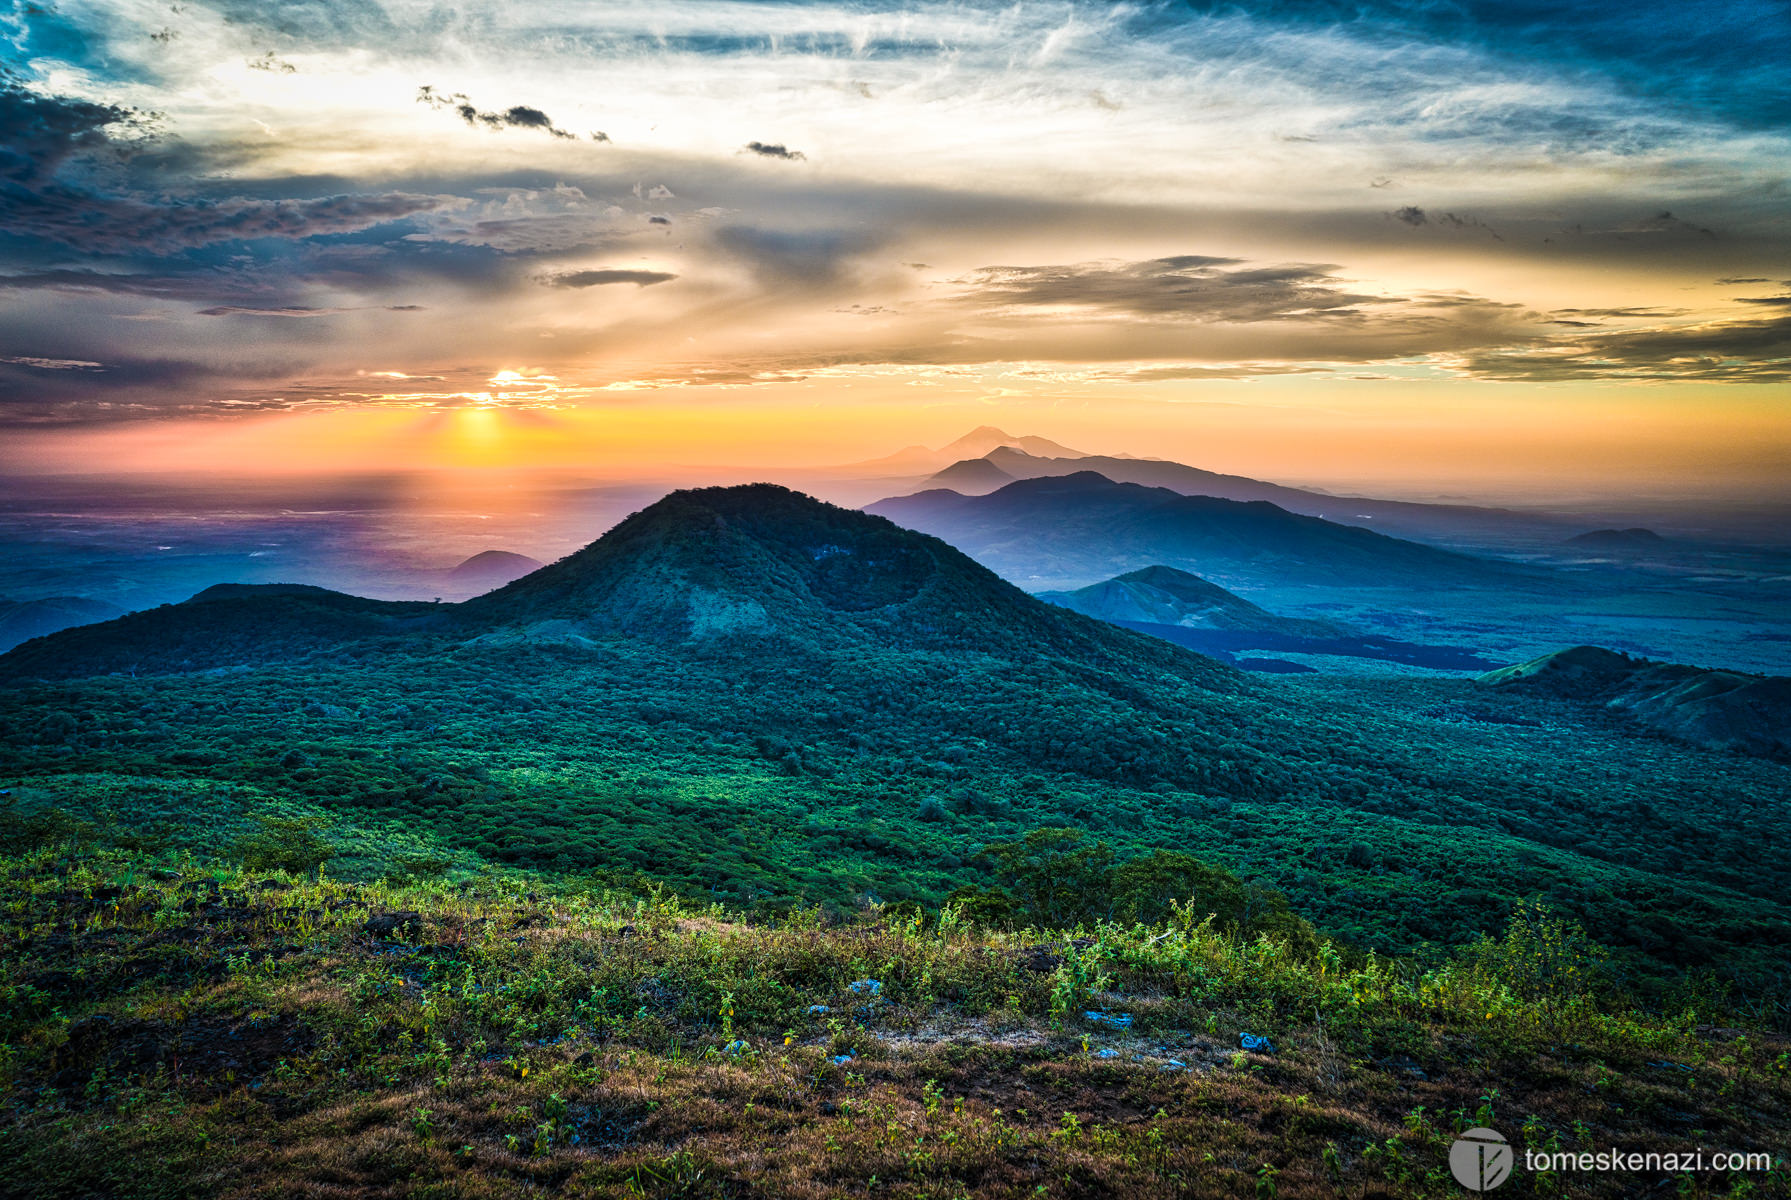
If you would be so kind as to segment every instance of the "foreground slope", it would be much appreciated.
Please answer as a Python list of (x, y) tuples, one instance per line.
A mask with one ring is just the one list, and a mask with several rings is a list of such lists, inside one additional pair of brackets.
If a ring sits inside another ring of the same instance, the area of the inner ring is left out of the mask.
[(407, 1197), (610, 1196), (678, 1200), (1055, 1196), (1073, 1200), (1461, 1196), (1446, 1166), (1453, 1138), (1469, 1125), (1494, 1127), (1522, 1151), (1736, 1151), (1759, 1157), (1721, 1170), (1519, 1172), (1502, 1195), (1784, 1197), (1791, 1100), (1782, 1066), (1791, 1043), (1752, 1013), (1697, 992), (1658, 1015), (1625, 1006), (1579, 932), (1540, 908), (1441, 964), (1353, 960), (1329, 945), (1312, 954), (1223, 936), (1197, 920), (1088, 928), (1080, 939), (911, 921), (876, 909), (836, 927), (804, 915), (749, 924), (671, 900), (503, 874), (357, 884), (128, 853), (68, 852), (67, 842), (0, 860), (0, 964), (10, 999), (0, 1010), (0, 1192), (19, 1197)]

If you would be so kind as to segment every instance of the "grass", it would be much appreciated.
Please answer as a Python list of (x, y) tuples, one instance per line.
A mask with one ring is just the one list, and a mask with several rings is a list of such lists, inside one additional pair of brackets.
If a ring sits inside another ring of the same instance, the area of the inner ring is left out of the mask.
[[(570, 1195), (664, 1197), (1455, 1196), (1446, 1151), (1459, 1129), (1488, 1124), (1531, 1149), (1759, 1150), (1780, 1156), (1774, 1172), (1516, 1177), (1502, 1195), (1790, 1195), (1791, 1042), (1777, 1034), (1711, 1025), (1707, 998), (1647, 1014), (1600, 984), (1598, 949), (1543, 908), (1524, 908), (1507, 933), (1433, 965), (1224, 937), (1194, 911), (1160, 925), (999, 934), (964, 923), (952, 909), (932, 920), (872, 908), (843, 923), (806, 909), (765, 924), (654, 892), (635, 896), (521, 873), (364, 883), (245, 870), (224, 861), (59, 845), (0, 860), (0, 1083), (0, 1193), (30, 1196), (510, 1196), (551, 1189)], [(1273, 1054), (1239, 1050), (1241, 1033), (1270, 1037)]]

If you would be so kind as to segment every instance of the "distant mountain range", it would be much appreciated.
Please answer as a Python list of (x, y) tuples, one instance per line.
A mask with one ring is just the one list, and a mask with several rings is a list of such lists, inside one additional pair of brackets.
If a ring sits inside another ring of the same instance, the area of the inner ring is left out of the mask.
[(1237, 501), (1266, 501), (1295, 514), (1320, 517), (1335, 523), (1366, 526), (1399, 537), (1478, 544), (1502, 542), (1509, 539), (1556, 541), (1572, 526), (1560, 518), (1496, 508), (1423, 503), (1331, 495), (1234, 475), (1222, 474), (1166, 460), (1093, 455), (1044, 453), (1019, 443), (1033, 439), (1016, 439), (945, 467), (920, 484), (922, 490), (944, 487), (966, 494), (984, 494), (1016, 481), (1092, 471), (1118, 482)]
[(81, 597), (66, 596), (15, 602), (0, 600), (0, 654), (31, 639), (76, 626), (109, 620), (122, 615), (126, 610), (113, 604)]
[(1118, 482), (1092, 470), (1017, 481), (984, 496), (967, 496), (945, 488), (880, 501), (866, 510), (948, 541), (1006, 577), (1024, 583), (1088, 582), (1155, 565), (1176, 567), (1233, 588), (1310, 585), (1443, 588), (1517, 584), (1543, 578), (1540, 571), (1409, 542), (1372, 531), (1290, 512), (1271, 503), (1185, 495), (1171, 489)]
[(1479, 682), (1493, 688), (1553, 696), (1593, 704), (1681, 740), (1709, 747), (1771, 757), (1791, 758), (1791, 677), (1757, 675), (1651, 661), (1591, 646), (1577, 646), (1486, 674)]

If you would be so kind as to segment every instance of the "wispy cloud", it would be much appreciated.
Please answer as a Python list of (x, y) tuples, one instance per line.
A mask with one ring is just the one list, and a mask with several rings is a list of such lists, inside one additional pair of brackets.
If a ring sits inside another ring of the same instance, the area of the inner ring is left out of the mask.
[(554, 287), (575, 288), (620, 284), (632, 284), (638, 286), (649, 286), (674, 280), (678, 276), (668, 272), (634, 269), (589, 269), (548, 277), (543, 281)]

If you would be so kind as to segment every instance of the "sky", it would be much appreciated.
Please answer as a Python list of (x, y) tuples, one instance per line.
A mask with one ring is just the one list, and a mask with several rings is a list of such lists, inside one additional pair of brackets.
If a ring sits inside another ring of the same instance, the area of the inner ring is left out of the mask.
[(1093, 451), (1151, 455), (1283, 481), (1485, 496), (1579, 492), (1783, 495), (1791, 461), (1791, 4), (1380, 0), (1296, 3), (511, 2), (0, 1), (0, 473), (169, 471), (300, 475), (347, 470), (581, 470), (608, 477), (862, 460), (992, 423)]

